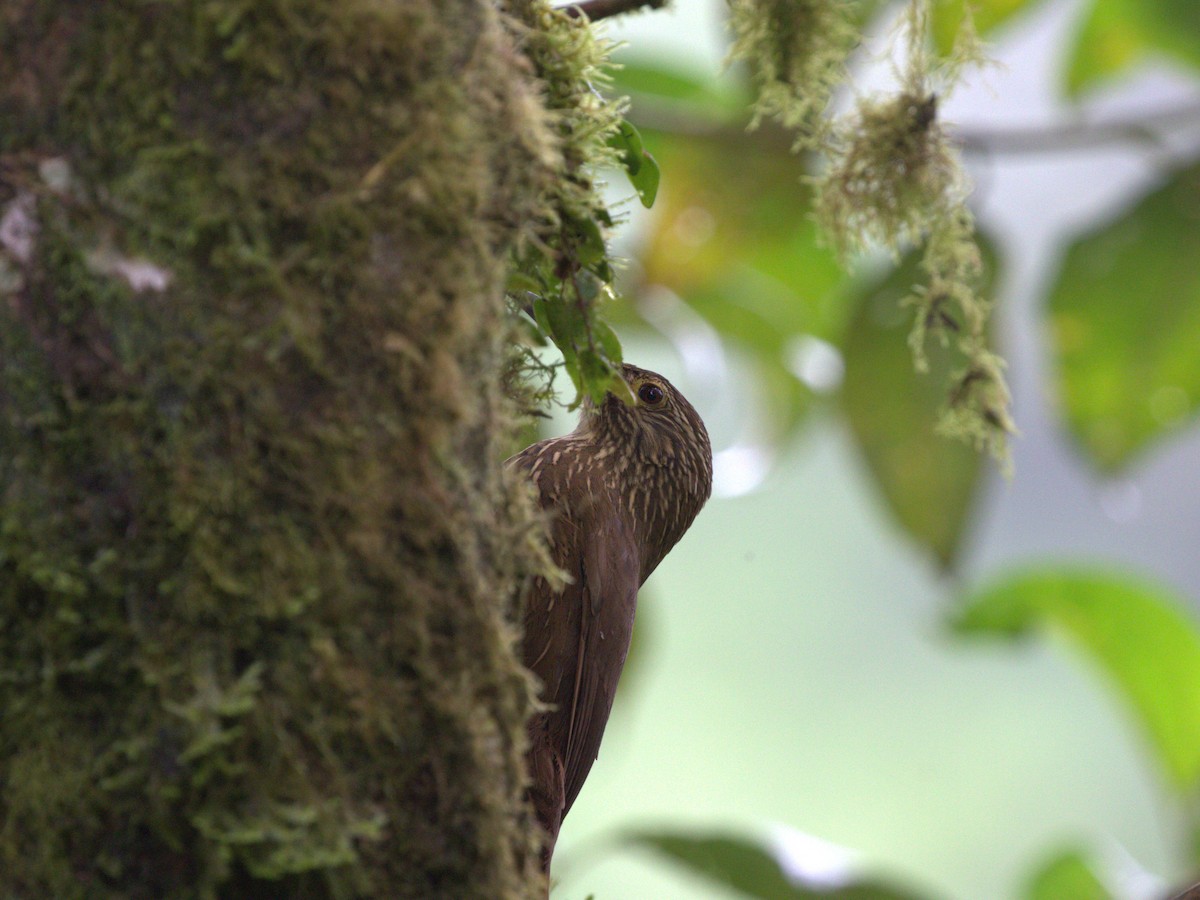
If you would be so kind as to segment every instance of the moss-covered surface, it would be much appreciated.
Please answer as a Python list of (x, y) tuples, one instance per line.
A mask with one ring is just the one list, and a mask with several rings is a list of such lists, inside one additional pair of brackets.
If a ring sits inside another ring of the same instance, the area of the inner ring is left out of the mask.
[[(1, 1), (0, 17), (0, 215), (23, 216), (28, 242), (0, 246), (0, 801), (0, 897), (521, 897), (537, 888), (523, 803), (522, 726), (531, 694), (513, 652), (512, 599), (529, 514), (496, 465), (510, 418), (500, 392), (503, 264), (551, 175), (548, 128), (512, 31), (487, 0), (209, 0), (203, 3)], [(166, 288), (130, 285), (129, 260), (153, 262)]]

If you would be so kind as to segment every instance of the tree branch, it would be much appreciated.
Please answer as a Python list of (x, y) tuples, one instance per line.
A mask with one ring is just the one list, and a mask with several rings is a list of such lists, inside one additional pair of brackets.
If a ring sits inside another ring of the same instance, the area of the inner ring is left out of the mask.
[(617, 15), (634, 11), (642, 8), (657, 9), (663, 8), (669, 0), (583, 0), (580, 2), (562, 7), (570, 16), (577, 18), (584, 15), (591, 21), (595, 21)]
[(977, 153), (1007, 155), (1024, 155), (1060, 152), (1122, 143), (1145, 144), (1160, 147), (1168, 134), (1176, 129), (1200, 126), (1200, 99), (1193, 99), (1172, 107), (1107, 121), (1090, 121), (1080, 120), (1029, 127), (952, 127), (951, 137), (962, 147), (964, 153)]
[[(948, 126), (949, 137), (967, 155), (1023, 156), (1069, 152), (1122, 144), (1142, 145), (1154, 149), (1169, 147), (1170, 138), (1200, 130), (1200, 96), (1166, 108), (1103, 121), (1074, 120), (1035, 126)], [(711, 118), (671, 103), (638, 96), (629, 117), (637, 127), (657, 128), (684, 135), (743, 144), (750, 139), (788, 152), (794, 142), (792, 133), (772, 122), (765, 122), (749, 136), (741, 122)]]

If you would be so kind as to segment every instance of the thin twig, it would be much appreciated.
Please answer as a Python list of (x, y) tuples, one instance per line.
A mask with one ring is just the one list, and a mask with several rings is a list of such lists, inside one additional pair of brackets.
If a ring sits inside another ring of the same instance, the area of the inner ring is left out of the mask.
[(1106, 121), (1071, 121), (1031, 127), (951, 127), (951, 135), (966, 153), (978, 152), (1002, 155), (1024, 155), (1060, 152), (1122, 143), (1145, 144), (1160, 146), (1165, 136), (1176, 129), (1200, 126), (1200, 99), (1194, 99), (1175, 106)]
[[(1009, 127), (1001, 126), (948, 127), (949, 137), (968, 155), (1024, 156), (1067, 152), (1124, 144), (1138, 144), (1157, 149), (1171, 136), (1200, 130), (1200, 97), (1171, 107), (1104, 121), (1069, 121), (1036, 126)], [(629, 115), (635, 125), (744, 145), (748, 140), (789, 151), (795, 139), (788, 131), (771, 123), (764, 123), (757, 131), (748, 134), (741, 123), (707, 117), (668, 102), (660, 102), (648, 97), (637, 97)]]
[(653, 9), (659, 9), (665, 6), (668, 0), (584, 0), (562, 8), (570, 15), (574, 17), (586, 15), (589, 20), (594, 22), (598, 20), (644, 8)]

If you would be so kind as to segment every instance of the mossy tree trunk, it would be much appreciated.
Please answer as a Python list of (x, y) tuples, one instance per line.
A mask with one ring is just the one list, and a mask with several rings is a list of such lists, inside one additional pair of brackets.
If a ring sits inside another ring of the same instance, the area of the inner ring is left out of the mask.
[(508, 24), (489, 0), (215, 0), (196, 2), (0, 0), (0, 895), (8, 897), (520, 897), (537, 891), (531, 827), (522, 802), (522, 740), (530, 687), (514, 653), (514, 590), (530, 514), (498, 467), (511, 418), (500, 390), (503, 264), (550, 171), (539, 101)]

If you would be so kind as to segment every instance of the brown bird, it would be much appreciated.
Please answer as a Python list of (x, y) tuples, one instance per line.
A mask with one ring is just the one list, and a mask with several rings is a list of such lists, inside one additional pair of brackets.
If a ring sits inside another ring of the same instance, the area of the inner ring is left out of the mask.
[(524, 626), (524, 663), (541, 681), (540, 698), (548, 707), (531, 719), (529, 760), (532, 802), (545, 835), (541, 862), (547, 872), (560, 825), (576, 798), (595, 760), (631, 640), (638, 589), (683, 535), (711, 494), (712, 452), (704, 424), (690, 403), (661, 375), (626, 364), (621, 371), (637, 401), (631, 406), (610, 393), (598, 407), (586, 401), (578, 427), (568, 435), (536, 443), (510, 459), (508, 464), (527, 471), (539, 492), (541, 507), (551, 512), (550, 542), (553, 559), (571, 580), (557, 591), (543, 578), (534, 579), (526, 590)]

